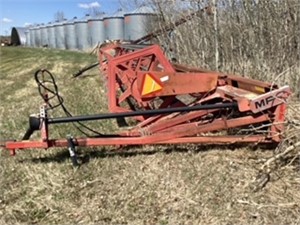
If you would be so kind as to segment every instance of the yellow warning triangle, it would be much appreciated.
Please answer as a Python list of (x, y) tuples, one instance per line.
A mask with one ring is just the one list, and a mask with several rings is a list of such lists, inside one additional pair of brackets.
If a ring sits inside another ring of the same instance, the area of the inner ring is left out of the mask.
[(144, 80), (142, 88), (142, 96), (147, 95), (154, 92), (158, 91), (162, 89), (162, 86), (149, 74), (145, 74)]

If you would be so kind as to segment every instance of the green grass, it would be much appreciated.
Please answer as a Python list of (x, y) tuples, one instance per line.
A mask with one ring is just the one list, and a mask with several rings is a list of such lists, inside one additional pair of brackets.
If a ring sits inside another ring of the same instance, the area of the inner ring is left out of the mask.
[[(82, 114), (97, 113), (106, 111), (106, 94), (102, 86), (102, 81), (96, 68), (86, 73), (81, 78), (73, 79), (71, 75), (83, 67), (97, 61), (97, 56), (76, 52), (71, 52), (45, 49), (15, 48), (3, 48), (1, 51), (1, 88), (0, 93), (2, 106), (1, 107), (1, 118), (3, 118), (1, 124), (6, 129), (1, 129), (0, 136), (2, 139), (13, 138), (21, 139), (22, 133), (27, 127), (28, 115), (39, 112), (39, 107), (43, 102), (38, 92), (37, 85), (34, 79), (34, 73), (39, 69), (48, 69), (54, 76), (58, 85), (60, 94), (64, 98), (66, 106), (74, 115)], [(72, 133), (75, 129), (70, 125), (63, 129), (62, 126), (55, 126), (57, 132), (51, 132), (55, 137), (63, 135), (64, 138), (69, 132)], [(64, 116), (63, 110), (57, 108), (51, 115)], [(103, 121), (104, 124), (110, 127), (109, 121)], [(5, 118), (4, 124), (4, 115), (12, 115)], [(74, 134), (78, 134), (75, 130)], [(88, 124), (93, 126), (93, 123)]]
[[(144, 146), (118, 150), (113, 147), (84, 148), (80, 149), (80, 156), (87, 162), (77, 169), (73, 169), (66, 149), (33, 150), (19, 151), (15, 157), (10, 157), (5, 149), (0, 150), (0, 224), (72, 224), (76, 223), (87, 224), (203, 224), (209, 223), (266, 224), (300, 224), (300, 175), (297, 167), (289, 166), (278, 170), (264, 189), (255, 192), (252, 187), (252, 183), (258, 173), (264, 159), (272, 156), (274, 152), (248, 147), (231, 149), (224, 147), (204, 147), (193, 145), (168, 146)], [(0, 139), (20, 139), (27, 127), (28, 116), (33, 113), (37, 113), (43, 100), (39, 97), (33, 74), (37, 69), (47, 68), (55, 75), (60, 92), (65, 100), (65, 104), (74, 115), (107, 112), (107, 100), (101, 77), (97, 69), (93, 69), (78, 79), (72, 79), (72, 74), (82, 67), (96, 61), (96, 57), (83, 53), (41, 49), (6, 47), (0, 49), (1, 56), (0, 73), (1, 80), (0, 85)], [(71, 125), (58, 125), (51, 128), (51, 137), (63, 138), (70, 133), (75, 136), (81, 134)], [(109, 132), (118, 128), (113, 120), (88, 124), (96, 129)], [(52, 115), (63, 116), (63, 112), (58, 109)], [(32, 138), (39, 138), (37, 133)]]

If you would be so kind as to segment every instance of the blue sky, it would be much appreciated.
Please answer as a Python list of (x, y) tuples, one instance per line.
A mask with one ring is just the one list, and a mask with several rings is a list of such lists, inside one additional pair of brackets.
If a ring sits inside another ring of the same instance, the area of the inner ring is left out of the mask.
[(89, 1), (85, 0), (0, 0), (0, 35), (10, 35), (12, 27), (23, 27), (29, 24), (47, 23), (54, 20), (55, 16), (54, 15), (59, 11), (64, 13), (64, 15), (68, 20), (76, 16), (79, 18), (83, 17), (87, 12), (88, 14), (90, 8), (94, 7), (106, 13), (111, 14), (117, 11), (117, 9), (123, 7), (120, 4), (120, 0), (93, 0)]

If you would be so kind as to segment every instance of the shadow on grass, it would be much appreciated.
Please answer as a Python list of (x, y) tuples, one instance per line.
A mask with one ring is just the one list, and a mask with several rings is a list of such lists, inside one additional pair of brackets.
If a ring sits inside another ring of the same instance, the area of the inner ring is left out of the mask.
[[(159, 145), (157, 149), (153, 149), (149, 150), (142, 149), (141, 150), (142, 146), (125, 146), (114, 150), (104, 149), (99, 149), (101, 150), (95, 148), (86, 150), (82, 148), (77, 150), (77, 157), (80, 164), (84, 164), (88, 163), (92, 159), (97, 159), (108, 158), (121, 157), (126, 158), (130, 157), (143, 156), (147, 156), (156, 154), (161, 153), (165, 154), (178, 153), (184, 153), (188, 154), (191, 153), (196, 154), (213, 150), (218, 149), (222, 149), (225, 145), (189, 145), (183, 146), (177, 145), (163, 146)], [(25, 163), (64, 163), (70, 159), (70, 155), (67, 149), (61, 150), (53, 154), (37, 158), (23, 159), (18, 162)], [(243, 144), (235, 144), (233, 145), (226, 145), (226, 150), (230, 150), (234, 151), (244, 147), (251, 149), (252, 151), (257, 149), (266, 150), (274, 150), (275, 147), (271, 145), (252, 145), (250, 148), (249, 145)]]
[[(73, 74), (72, 76), (73, 79), (80, 79), (78, 80), (83, 79), (95, 77), (98, 77), (100, 75), (98, 74), (90, 74), (84, 73), (76, 77), (73, 77)], [(77, 70), (76, 72), (78, 72)], [(72, 73), (74, 74), (76, 73)]]

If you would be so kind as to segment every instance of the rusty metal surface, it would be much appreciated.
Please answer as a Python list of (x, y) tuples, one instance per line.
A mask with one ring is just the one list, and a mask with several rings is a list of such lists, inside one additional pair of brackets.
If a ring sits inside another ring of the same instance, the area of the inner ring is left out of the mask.
[[(177, 73), (161, 72), (149, 71), (149, 73), (156, 77), (157, 79), (161, 81), (163, 87), (162, 90), (156, 93), (151, 93), (147, 95), (141, 97), (146, 97), (167, 96), (184, 94), (201, 93), (205, 93), (209, 92), (213, 90), (217, 87), (217, 82), (218, 76), (217, 74), (209, 73), (202, 74), (198, 73)], [(143, 89), (142, 88), (143, 82), (143, 78), (148, 72), (137, 72), (137, 85), (139, 90)]]

